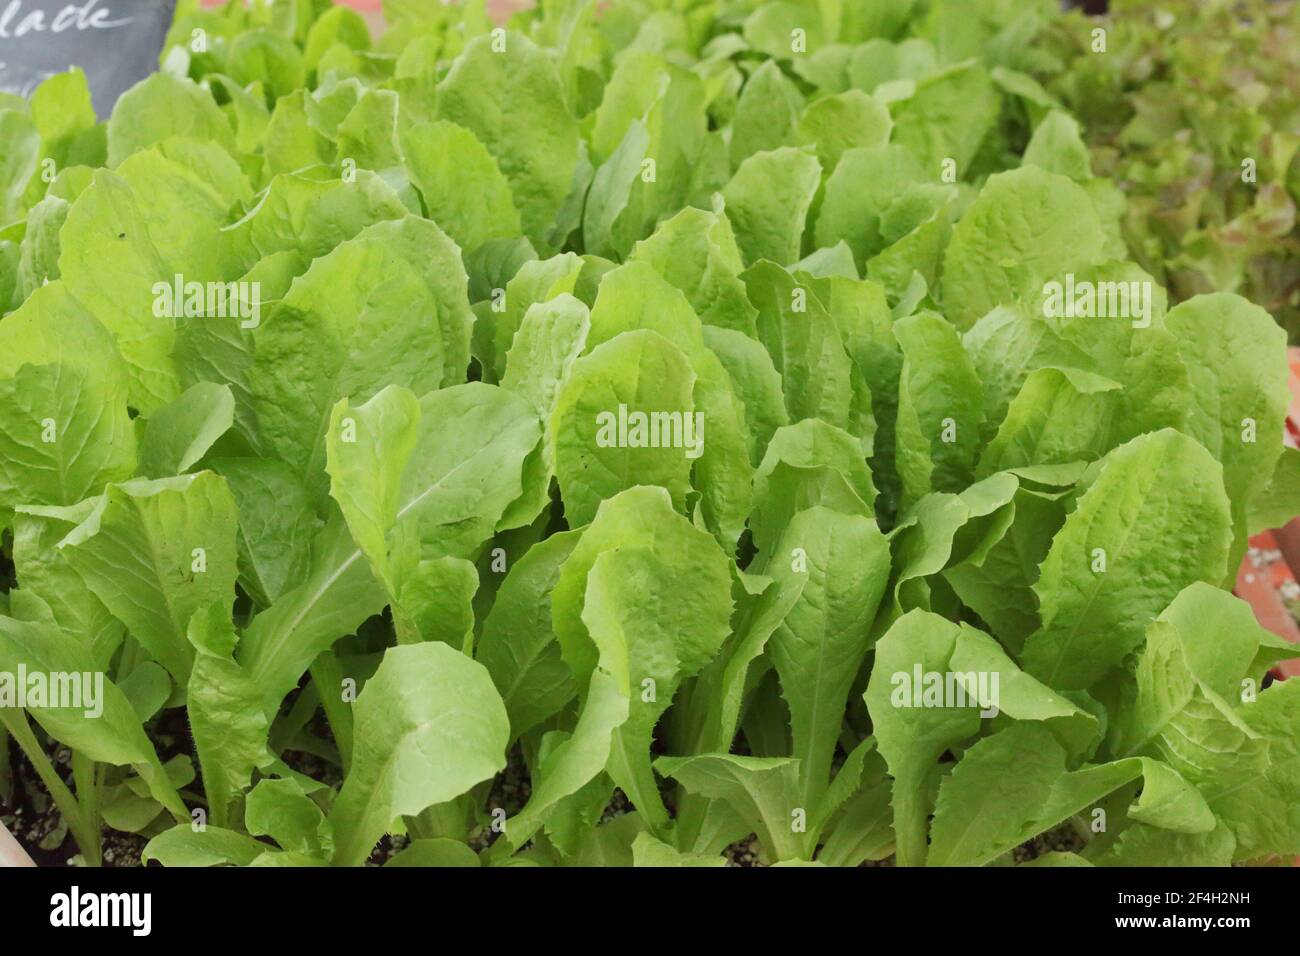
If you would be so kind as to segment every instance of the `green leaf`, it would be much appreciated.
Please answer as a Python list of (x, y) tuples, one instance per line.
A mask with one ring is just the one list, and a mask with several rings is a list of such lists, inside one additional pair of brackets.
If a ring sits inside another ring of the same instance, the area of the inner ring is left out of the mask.
[(882, 781), (850, 798), (838, 820), (830, 831), (818, 855), (818, 861), (828, 866), (859, 866), (862, 862), (883, 860), (894, 851), (894, 838), (890, 800), (890, 787), (887, 781)]
[(266, 28), (241, 32), (226, 52), (226, 68), (234, 80), (242, 85), (260, 83), (272, 99), (302, 87), (306, 81), (306, 69), (299, 47), (289, 39)]
[(775, 432), (789, 421), (784, 398), (781, 379), (774, 366), (771, 357), (760, 342), (748, 335), (738, 331), (705, 325), (702, 331), (705, 344), (723, 365), (730, 380), (732, 393), (743, 406), (751, 462), (756, 466), (760, 463)]
[(10, 676), (19, 674), (76, 675), (81, 682), (81, 700), (60, 700), (65, 706), (39, 706), (29, 700), (27, 709), (46, 732), (66, 746), (96, 762), (134, 767), (148, 784), (151, 795), (179, 820), (188, 821), (188, 811), (169, 781), (154, 747), (141, 726), (141, 719), (123, 692), (97, 669), (88, 651), (73, 637), (50, 625), (22, 622), (0, 616), (0, 669)]
[(490, 310), (481, 318), (474, 334), (474, 353), (482, 363), (487, 381), (500, 381), (505, 374), (508, 354), (525, 316), (532, 305), (549, 301), (561, 295), (574, 293), (583, 264), (579, 257), (570, 252), (547, 260), (535, 260), (524, 263), (505, 286), (503, 295), (493, 289)]
[(1067, 114), (1054, 109), (1037, 125), (1024, 153), (1022, 164), (1036, 166), (1082, 183), (1092, 179), (1091, 158), (1081, 135), (1079, 124)]
[[(918, 81), (935, 72), (937, 67), (937, 54), (932, 44), (924, 38), (914, 36), (898, 42), (891, 42), (878, 35), (854, 48), (849, 64), (849, 78), (854, 87), (871, 93), (881, 85), (903, 79)], [(862, 5), (867, 9), (893, 7), (899, 16), (906, 17), (909, 4), (893, 5), (876, 1)]]
[(18, 296), (24, 300), (48, 281), (59, 279), (58, 263), (60, 252), (59, 235), (66, 220), (70, 206), (69, 201), (54, 195), (49, 195), (33, 206), (28, 212), (18, 268)]
[(408, 641), (416, 637), (426, 641), (442, 641), (469, 654), (473, 646), (475, 622), (472, 602), (480, 584), (477, 570), (472, 562), (461, 558), (446, 556), (437, 559), (420, 561), (399, 591), (396, 604), (413, 620), (415, 634), (407, 636)]
[(759, 153), (745, 159), (723, 191), (728, 217), (734, 225), (738, 245), (747, 266), (765, 258), (782, 265), (792, 264), (801, 257), (802, 238), (810, 208), (820, 182), (821, 168), (816, 157), (799, 149), (785, 147)]
[(185, 473), (203, 458), (219, 438), (234, 425), (235, 400), (229, 387), (201, 381), (187, 390), (173, 402), (154, 413), (147, 422), (140, 450), (141, 470), (151, 478), (161, 478)]
[(172, 684), (170, 678), (161, 666), (151, 661), (142, 661), (128, 674), (120, 680), (119, 687), (131, 703), (142, 723), (147, 722), (161, 710), (172, 694)]
[(369, 29), (364, 18), (353, 9), (332, 6), (314, 20), (307, 34), (303, 49), (304, 67), (313, 72), (328, 49), (339, 42), (353, 50), (362, 51), (369, 49), (371, 45)]
[(23, 365), (12, 378), (0, 378), (0, 507), (9, 510), (18, 505), (71, 505), (99, 492), (107, 483), (127, 479), (135, 470), (135, 440), (122, 383), (69, 362), (58, 361), (52, 364)]
[[(261, 121), (264, 127), (261, 138), (261, 144), (265, 152), (265, 172), (267, 176), (278, 176), (333, 161), (336, 152), (335, 145), (313, 122), (313, 100), (304, 89), (278, 99), (268, 117)], [(264, 112), (266, 107), (258, 95), (255, 100)]]
[(987, 473), (1029, 465), (1058, 464), (1099, 459), (1115, 445), (1112, 432), (1120, 384), (1104, 377), (1078, 370), (1048, 367), (1032, 371), (1011, 404), (997, 434), (980, 455), (979, 473)]
[[(523, 464), (540, 439), (540, 425), (527, 402), (505, 390), (475, 382), (429, 393), (420, 400), (420, 425), (416, 442), (408, 454), (395, 503), (394, 528), (409, 528), (423, 558), (436, 558), (444, 555), (470, 558), (492, 534), (508, 506), (520, 495)], [(337, 435), (330, 436), (341, 452), (345, 446), (340, 420)], [(366, 426), (358, 421), (358, 435)]]
[(533, 546), (509, 569), (485, 618), (476, 658), (487, 668), (510, 716), (512, 740), (560, 711), (577, 693), (570, 669), (564, 664), (552, 627), (551, 594), (560, 577), (561, 568), (577, 544), (581, 532), (561, 532)]
[(272, 603), (305, 574), (312, 543), (318, 524), (312, 503), (304, 487), (286, 464), (272, 459), (242, 458), (214, 458), (207, 464), (225, 479), (234, 497), (239, 517), (238, 552), (240, 585), (263, 607)]
[(125, 635), (125, 627), (109, 611), (73, 568), (66, 556), (56, 545), (94, 509), (94, 499), (89, 499), (77, 505), (65, 508), (32, 507), (19, 510), (14, 518), (12, 559), (24, 592), (37, 596), (43, 601), (55, 623), (78, 638), (100, 668), (106, 670)]
[[(556, 402), (549, 429), (556, 460), (555, 470), (564, 497), (566, 516), (572, 527), (591, 521), (600, 502), (636, 485), (649, 484), (667, 488), (676, 507), (684, 507), (692, 464), (691, 448), (685, 447), (685, 427), (688, 417), (693, 428), (696, 414), (692, 391), (696, 377), (685, 354), (657, 332), (640, 330), (621, 333), (575, 361)], [(650, 421), (670, 422), (667, 445), (659, 428), (650, 433)], [(678, 446), (674, 448), (671, 427), (674, 417), (678, 424)]]
[(103, 169), (72, 206), (62, 232), (59, 266), (69, 293), (111, 333), (130, 371), (130, 404), (147, 412), (175, 398), (180, 393), (170, 355), (173, 338), (172, 322), (159, 322), (153, 315), (155, 300), (152, 290), (153, 282), (164, 282), (171, 273), (150, 240), (142, 211), (130, 186), (118, 175)]
[(1011, 303), (1040, 289), (1046, 280), (1101, 261), (1105, 237), (1091, 199), (1079, 186), (1064, 177), (1033, 167), (992, 176), (955, 228), (944, 260), (942, 293), (947, 316), (959, 329), (966, 329), (995, 306)]
[(187, 686), (195, 654), (185, 635), (195, 611), (214, 603), (227, 608), (233, 603), (236, 568), (235, 530), (237, 521), (233, 498), (223, 480), (209, 471), (195, 475), (149, 481), (134, 481), (109, 487), (87, 516), (58, 546), (89, 588), (181, 686)]
[(337, 127), (337, 146), (340, 160), (350, 159), (357, 167), (369, 169), (381, 175), (401, 196), (410, 190), (401, 180), (402, 152), (398, 142), (399, 96), (391, 90), (367, 90), (358, 98), (357, 102)]
[(1009, 506), (1020, 485), (1015, 475), (1005, 473), (992, 476), (969, 487), (958, 496), (939, 491), (926, 496), (905, 512), (893, 530), (894, 576), (895, 601), (881, 623), (888, 623), (905, 610), (929, 606), (929, 586), (925, 579), (982, 552), (984, 548), (1002, 536), (1012, 516)]
[(692, 307), (704, 325), (753, 334), (755, 310), (747, 298), (745, 287), (738, 277), (744, 268), (736, 239), (721, 202), (715, 199), (712, 211), (687, 208), (662, 222), (651, 236), (638, 242), (628, 260), (648, 262), (667, 281), (685, 293)]
[(1212, 833), (1172, 834), (1166, 830), (1139, 824), (1125, 828), (1112, 846), (1090, 858), (1094, 866), (1147, 867), (1166, 866), (1189, 867), (1209, 867), (1228, 866), (1232, 863), (1235, 846), (1232, 834), (1228, 827), (1221, 823)]
[[(385, 865), (389, 867), (476, 867), (480, 865), (479, 858), (467, 845), (456, 840), (444, 838), (414, 840), (404, 849), (393, 856)], [(339, 11), (346, 8), (333, 8)]]
[(702, 752), (725, 752), (733, 744), (747, 691), (752, 691), (761, 676), (769, 671), (767, 661), (761, 657), (772, 636), (801, 598), (811, 576), (792, 558), (804, 528), (787, 526), (786, 536), (777, 548), (777, 553), (791, 556), (792, 560), (771, 562), (767, 569), (771, 575), (771, 584), (751, 603), (742, 607), (731, 638), (709, 668), (701, 676), (694, 698), (705, 697), (705, 711), (699, 718), (693, 749)]
[(1200, 833), (1213, 831), (1217, 822), (1203, 798), (1172, 769), (1155, 760), (1132, 759), (1066, 772), (1066, 754), (1043, 725), (1018, 722), (970, 747), (941, 786), (936, 806), (928, 864), (935, 866), (976, 866), (989, 863), (1021, 843), (1085, 809), (1141, 775), (1144, 779), (1143, 794), (1130, 811), (1130, 817), (1164, 826), (1171, 842), (1178, 836), (1169, 829)]
[[(585, 350), (591, 323), (589, 309), (581, 302), (567, 293), (530, 306), (523, 318), (506, 358), (506, 367), (500, 386), (528, 398), (543, 422), (550, 420), (561, 390), (567, 381), (574, 362)], [(554, 450), (548, 446), (545, 453), (548, 480), (554, 469)]]
[[(691, 73), (648, 52), (627, 56), (617, 65), (595, 119), (593, 154), (600, 164), (593, 177), (584, 212), (583, 235), (587, 251), (613, 258), (625, 258), (636, 242), (653, 232), (660, 220), (677, 212), (690, 200), (705, 148), (708, 125), (701, 81)], [(616, 144), (614, 149), (606, 149), (606, 141)], [(725, 179), (726, 170), (720, 170), (719, 179)]]
[(1040, 600), (1042, 627), (1027, 639), (1023, 655), (1026, 668), (1050, 686), (1065, 689), (1084, 688), (1102, 676), (1140, 644), (1146, 623), (1186, 586), (1198, 581), (1222, 581), (1231, 539), (1230, 518), (1219, 465), (1196, 442), (1176, 432), (1165, 430), (1132, 440), (1107, 456), (1094, 482), (1084, 492), (1054, 540), (1034, 589)]
[(1251, 534), (1284, 526), (1293, 517), (1300, 514), (1300, 450), (1284, 447), (1267, 485), (1247, 503), (1247, 529)]
[(774, 59), (788, 61), (803, 54), (804, 50), (796, 51), (792, 42), (796, 30), (804, 31), (807, 50), (816, 50), (827, 40), (824, 18), (814, 5), (803, 0), (779, 0), (775, 2), (760, 5), (747, 16), (743, 24), (743, 36), (753, 48)]
[(772, 554), (772, 547), (796, 513), (816, 505), (844, 514), (874, 518), (876, 491), (857, 442), (851, 435), (817, 419), (805, 419), (797, 424), (784, 427), (776, 431), (754, 476), (754, 504), (750, 519), (750, 527), (755, 543), (763, 554)]
[(1235, 538), (1230, 567), (1234, 569), (1247, 547), (1249, 503), (1267, 488), (1282, 449), (1282, 434), (1290, 400), (1284, 333), (1266, 311), (1233, 294), (1216, 294), (1192, 298), (1171, 310), (1165, 322), (1178, 341), (1179, 353), (1188, 369), (1192, 402), (1186, 429), (1223, 464), (1225, 490), (1232, 505)]
[(1101, 729), (1095, 716), (1081, 709), (1068, 699), (1054, 692), (1020, 669), (993, 638), (967, 625), (958, 637), (949, 663), (969, 696), (978, 698), (981, 689), (980, 680), (993, 690), (994, 700), (980, 702), (1017, 721), (1041, 721), (1072, 758), (1084, 754), (1097, 743)]
[(491, 151), (512, 189), (525, 234), (539, 250), (552, 248), (546, 235), (569, 194), (577, 158), (578, 126), (565, 103), (557, 71), (548, 54), (518, 31), (508, 35), (505, 52), (494, 51), (492, 37), (482, 35), (469, 41), (437, 88), (438, 115), (470, 130)]
[(168, 829), (151, 839), (142, 852), (142, 860), (146, 862), (157, 861), (164, 866), (181, 867), (199, 867), (229, 865), (246, 866), (271, 849), (269, 845), (237, 831), (210, 826), (197, 831), (187, 823)]
[(40, 135), (42, 156), (53, 160), (59, 169), (77, 165), (102, 166), (106, 158), (104, 128), (98, 125), (85, 72), (78, 67), (45, 78), (31, 94), (31, 116)]
[(927, 288), (938, 287), (942, 261), (951, 233), (951, 221), (957, 208), (959, 194), (955, 187), (936, 185), (919, 185), (908, 188), (886, 207), (880, 222), (882, 236), (888, 244), (887, 248), (866, 262), (867, 276), (886, 287), (891, 302), (901, 306), (922, 280)]
[(795, 85), (784, 73), (774, 60), (766, 60), (752, 73), (740, 93), (731, 125), (730, 160), (733, 169), (739, 167), (744, 160), (757, 153), (769, 151), (794, 144), (795, 129), (803, 109), (803, 99)]
[(841, 514), (819, 507), (795, 515), (786, 530), (785, 543), (795, 544), (796, 553), (790, 557), (808, 577), (800, 595), (770, 638), (767, 651), (780, 677), (782, 695), (789, 706), (794, 745), (792, 754), (799, 763), (799, 804), (811, 813), (826, 790), (847, 699), (869, 647), (871, 627), (889, 576), (889, 549), (884, 536), (869, 517)]
[[(668, 822), (651, 770), (650, 748), (655, 725), (671, 704), (681, 684), (695, 675), (716, 656), (727, 634), (726, 620), (720, 612), (730, 610), (730, 584), (724, 557), (711, 540), (689, 535), (690, 551), (675, 554), (670, 565), (659, 555), (663, 545), (615, 547), (598, 552), (588, 568), (581, 619), (603, 667), (631, 688), (628, 718), (614, 732), (614, 743), (607, 771), (630, 798), (653, 831), (665, 832)], [(562, 571), (562, 581), (576, 562), (579, 570), (594, 546), (584, 537)], [(693, 576), (688, 592), (679, 591), (683, 571)], [(695, 610), (702, 606), (711, 609), (703, 616)], [(583, 658), (565, 648), (567, 658)], [(594, 523), (588, 534), (600, 534)]]
[(394, 566), (386, 539), (395, 526), (402, 504), (401, 487), (404, 471), (417, 442), (422, 411), (419, 399), (407, 389), (389, 385), (366, 403), (353, 410), (345, 398), (332, 410), (327, 437), (327, 470), (331, 479), (331, 494), (340, 507), (355, 541), (369, 560), (377, 578), (384, 582), (394, 596), (410, 567)]
[[(1182, 428), (1191, 402), (1187, 371), (1179, 356), (1177, 340), (1164, 328), (1165, 296), (1144, 271), (1130, 263), (1110, 262), (1078, 270), (1074, 282), (1076, 288), (1115, 289), (1117, 301), (1113, 311), (1107, 293), (1107, 311), (1123, 312), (1124, 290), (1129, 290), (1129, 311), (1144, 313), (1142, 318), (1099, 318), (1086, 313), (1057, 319), (1051, 291), (1036, 295), (1016, 308), (996, 308), (965, 334), (963, 341), (984, 385), (988, 424), (1001, 422), (1032, 371), (1050, 367), (1069, 371), (1076, 386), (1091, 388), (1101, 384), (1077, 373), (1086, 372), (1120, 384), (1124, 390), (1102, 393), (1100, 419), (1107, 424), (1102, 440), (1116, 444), (1163, 427)], [(1069, 273), (1052, 280), (1069, 286)], [(1135, 303), (1133, 289), (1141, 302)]]
[(239, 646), (236, 658), (262, 692), (265, 710), (274, 716), (284, 696), (298, 684), (300, 677), (318, 656), (342, 636), (353, 633), (369, 616), (380, 613), (387, 602), (386, 591), (374, 576), (360, 549), (356, 546), (341, 515), (335, 510), (327, 524), (313, 538), (302, 579), (250, 621)]
[(846, 150), (860, 148), (874, 148), (884, 146), (889, 140), (893, 124), (887, 108), (879, 101), (860, 90), (851, 90), (817, 100), (807, 107), (799, 121), (797, 132), (800, 143), (814, 145), (822, 170), (835, 170)]
[(939, 790), (927, 866), (983, 865), (1039, 832), (1038, 812), (1051, 795), (1053, 785), (1065, 774), (1065, 752), (1044, 727), (1030, 723), (1016, 723), (999, 733), (979, 741), (965, 753)]
[(1142, 759), (1144, 782), (1141, 796), (1129, 809), (1129, 819), (1181, 833), (1208, 833), (1217, 828), (1218, 820), (1202, 796), (1174, 769), (1156, 760)]
[(815, 229), (816, 246), (824, 248), (845, 240), (852, 249), (856, 264), (860, 265), (882, 251), (887, 244), (881, 233), (881, 219), (896, 196), (909, 186), (933, 180), (933, 175), (928, 176), (911, 152), (898, 144), (866, 148), (856, 148), (845, 151), (829, 175)]
[(720, 856), (708, 856), (692, 853), (682, 853), (670, 845), (656, 839), (646, 831), (637, 835), (632, 845), (634, 866), (662, 868), (687, 867), (726, 867), (726, 860)]
[(904, 357), (900, 380), (896, 456), (906, 502), (913, 502), (932, 490), (957, 492), (970, 483), (985, 413), (979, 379), (954, 327), (934, 313), (923, 313), (897, 321), (893, 327)]
[(520, 234), (520, 221), (509, 184), (491, 154), (470, 131), (453, 123), (443, 121), (416, 125), (402, 129), (400, 135), (402, 152), (413, 183), (420, 190), (427, 213), (467, 254), (493, 239), (514, 237)]
[(938, 179), (945, 161), (953, 161), (957, 177), (966, 178), (970, 172), (969, 168), (982, 142), (995, 123), (999, 112), (999, 98), (988, 72), (978, 63), (959, 63), (919, 80), (913, 95), (897, 104), (894, 110), (894, 142), (910, 150), (917, 158), (930, 179)]
[(360, 865), (397, 817), (415, 815), (428, 807), (451, 800), (504, 768), (509, 729), (507, 714), (485, 668), (444, 644), (438, 642), (390, 648), (355, 703), (355, 744), (351, 769), (327, 819), (335, 831), (335, 864)]
[(1256, 624), (1248, 604), (1207, 585), (1200, 583), (1184, 590), (1148, 629), (1146, 645), (1137, 665), (1135, 698), (1118, 745), (1157, 755), (1200, 791), (1217, 817), (1224, 822), (1233, 838), (1233, 860), (1252, 859), (1273, 852), (1287, 853), (1300, 844), (1300, 823), (1291, 809), (1300, 786), (1300, 766), (1295, 745), (1294, 688), (1285, 681), (1256, 695), (1250, 675), (1259, 646), (1270, 637)]
[(1300, 844), (1300, 817), (1295, 809), (1300, 791), (1300, 750), (1297, 746), (1297, 685), (1280, 682), (1262, 693), (1256, 701), (1243, 709), (1243, 720), (1268, 744), (1268, 765), (1262, 775), (1247, 775), (1235, 789), (1230, 782), (1225, 791), (1208, 797), (1216, 815), (1226, 822), (1236, 839), (1235, 860), (1249, 860), (1273, 853), (1288, 854)]
[(1011, 652), (1019, 653), (1027, 637), (1039, 628), (1038, 599), (1032, 588), (1039, 575), (1039, 568), (1048, 553), (1053, 538), (1065, 519), (1065, 507), (1059, 495), (1043, 493), (1022, 487), (1015, 492), (1011, 521), (1004, 534), (987, 549), (943, 570), (944, 578), (965, 605), (977, 613)]
[[(177, 314), (209, 314), (211, 297), (220, 313), (229, 301), (229, 289), (218, 281), (239, 273), (239, 260), (221, 234), (231, 206), (248, 196), (248, 183), (232, 159), (212, 143), (172, 139), (131, 157), (114, 172), (100, 170), (72, 204), (60, 236), (59, 270), (69, 291), (113, 336), (130, 373), (130, 403), (146, 414), (177, 397), (181, 388), (175, 356)], [(191, 297), (187, 284), (218, 280), (203, 296)]]
[(229, 226), (223, 238), (238, 255), (245, 271), (252, 269), (258, 262), (279, 252), (294, 251), (305, 264), (324, 256), (340, 244), (356, 237), (367, 227), (382, 221), (404, 219), (409, 213), (396, 194), (380, 177), (366, 170), (356, 170), (355, 182), (346, 182), (315, 170), (303, 170), (296, 173), (275, 176), (259, 202), (241, 219)]
[(570, 735), (546, 755), (537, 769), (529, 801), (519, 813), (506, 821), (504, 835), (490, 852), (502, 854), (516, 851), (531, 839), (564, 800), (584, 788), (604, 771), (610, 759), (614, 731), (627, 720), (630, 692), (626, 679), (613, 676), (606, 670), (598, 668), (592, 671), (584, 702), (575, 727)]
[(930, 810), (926, 782), (938, 760), (948, 748), (977, 733), (981, 724), (977, 705), (962, 707), (916, 707), (914, 702), (921, 689), (909, 684), (918, 675), (946, 673), (961, 630), (959, 626), (925, 611), (912, 611), (900, 618), (877, 642), (875, 659), (865, 696), (879, 750), (886, 761), (893, 779), (894, 828), (897, 836), (897, 863), (902, 866), (917, 866), (926, 863), (926, 819)]
[(641, 486), (625, 491), (604, 501), (564, 566), (552, 594), (552, 621), (566, 661), (580, 681), (584, 681), (601, 656), (585, 626), (584, 617), (587, 576), (600, 554), (623, 547), (644, 550), (657, 559), (666, 571), (652, 592), (665, 597), (656, 626), (678, 642), (677, 658), (684, 673), (696, 673), (713, 656), (728, 631), (731, 606), (728, 561), (711, 537), (674, 511), (668, 493), (662, 488)]
[(463, 381), (468, 363), (472, 315), (464, 299), (467, 281), (456, 246), (432, 223), (411, 217), (404, 220), (375, 224), (313, 263), (253, 334), (256, 349), (249, 379), (262, 437), (277, 456), (306, 473), (324, 463), (324, 432), (329, 410), (344, 395), (363, 402), (386, 386), (402, 385), (419, 395)]
[[(695, 463), (693, 470), (704, 520), (725, 548), (731, 551), (741, 534), (749, 507), (751, 475), (743, 407), (731, 390), (731, 382), (724, 366), (704, 344), (703, 327), (682, 293), (657, 275), (647, 264), (633, 262), (605, 274), (592, 311), (588, 346), (596, 346), (630, 330), (653, 330), (679, 347), (688, 358), (695, 376), (691, 394), (695, 412), (692, 432), (686, 432), (687, 418), (681, 418), (681, 435), (674, 431), (666, 437)], [(662, 426), (655, 430), (652, 419), (650, 438), (652, 445), (666, 441)]]
[(283, 850), (328, 856), (334, 850), (331, 829), (319, 807), (293, 779), (262, 779), (248, 794), (245, 812), (245, 824), (252, 836), (270, 836)]
[(165, 72), (158, 72), (137, 84), (120, 97), (107, 124), (108, 167), (116, 167), (128, 157), (172, 136), (182, 136), (211, 141), (228, 150), (233, 150), (234, 136), (228, 121), (210, 95), (191, 81)]
[(199, 610), (190, 621), (187, 636), (195, 651), (195, 661), (186, 690), (189, 722), (199, 760), (212, 826), (228, 827), (233, 798), (248, 788), (254, 769), (268, 767), (272, 759), (267, 747), (269, 720), (263, 710), (261, 691), (232, 656), (237, 640), (228, 612), (214, 604)]
[(798, 762), (789, 758), (759, 758), (719, 753), (682, 757), (661, 757), (654, 764), (660, 773), (677, 781), (690, 792), (700, 796), (723, 801), (752, 827), (760, 842), (775, 861), (806, 859), (811, 851), (805, 833), (795, 829), (799, 808)]
[(769, 353), (776, 371), (780, 373), (790, 422), (797, 422), (807, 418), (819, 418), (832, 425), (848, 429), (853, 398), (852, 365), (837, 327), (826, 307), (814, 293), (772, 262), (760, 262), (743, 275), (751, 300), (759, 310), (757, 336)]

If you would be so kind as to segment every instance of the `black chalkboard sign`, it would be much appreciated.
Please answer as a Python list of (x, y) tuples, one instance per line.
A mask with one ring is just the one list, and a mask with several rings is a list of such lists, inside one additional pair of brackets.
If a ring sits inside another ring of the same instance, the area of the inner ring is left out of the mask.
[(75, 66), (83, 69), (88, 78), (96, 111), (101, 118), (107, 118), (120, 94), (158, 68), (158, 59), (175, 11), (176, 0), (0, 0), (0, 90), (27, 96), (46, 78)]

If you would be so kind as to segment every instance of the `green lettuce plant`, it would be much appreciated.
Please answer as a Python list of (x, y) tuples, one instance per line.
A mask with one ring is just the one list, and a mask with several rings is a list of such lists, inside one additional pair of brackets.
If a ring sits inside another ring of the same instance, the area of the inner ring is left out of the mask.
[[(1285, 335), (1267, 311), (1229, 290), (1169, 303), (1158, 267), (1128, 258), (1128, 199), (1093, 163), (1084, 126), (1032, 76), (1052, 66), (1053, 3), (748, 2), (548, 1), (497, 29), (481, 6), (390, 1), (382, 38), (346, 9), (308, 1), (202, 10), (183, 3), (159, 72), (129, 91), (102, 125), (75, 70), (3, 109), (11, 219), (0, 244), (0, 513), (12, 575), (0, 621), (0, 672), (105, 674), (102, 717), (64, 706), (0, 707), (0, 718), (62, 811), (84, 860), (98, 863), (104, 826), (145, 836), (144, 859), (170, 865), (717, 865), (743, 840), (768, 864), (1005, 865), (1034, 836), (1072, 826), (1078, 852), (1043, 854), (1033, 865), (1231, 864), (1300, 853), (1300, 690), (1264, 675), (1292, 652), (1228, 592), (1250, 534), (1300, 513), (1298, 457), (1281, 444), (1288, 399)], [(71, 787), (48, 756), (46, 737), (72, 751)], [(191, 738), (160, 752), (161, 728), (180, 718)]]
[[(1300, 69), (1300, 5), (1261, 1), (1245, 3), (1112, 3), (1109, 17), (1088, 20), (1075, 13), (1054, 22), (1042, 41), (1060, 60), (1039, 74), (1049, 89), (1087, 127), (1087, 140), (1099, 171), (1120, 183), (1130, 198), (1123, 231), (1134, 257), (1179, 299), (1215, 291), (1235, 291), (1269, 310), (1295, 340), (1300, 326), (1300, 247), (1296, 225), (1296, 205), (1300, 198)], [(1098, 52), (1095, 30), (1104, 30), (1105, 51)]]

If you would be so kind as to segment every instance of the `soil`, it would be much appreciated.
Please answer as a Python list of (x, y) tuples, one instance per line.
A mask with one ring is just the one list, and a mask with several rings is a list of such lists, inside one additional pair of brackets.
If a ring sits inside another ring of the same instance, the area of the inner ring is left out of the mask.
[[(14, 778), (13, 791), (7, 796), (0, 792), (0, 819), (39, 866), (85, 866), (77, 845), (25, 754), (10, 739), (9, 758)], [(198, 764), (182, 711), (169, 711), (145, 728), (164, 762), (179, 753), (185, 753)], [(102, 830), (103, 867), (138, 867), (142, 865), (142, 853), (153, 833), (126, 833), (106, 827)], [(341, 781), (336, 769), (311, 755), (289, 751), (284, 754), (285, 762), (295, 770), (337, 786)], [(65, 783), (74, 790), (68, 750), (49, 746), (47, 751)], [(202, 786), (197, 779), (183, 794)]]
[(1028, 862), (1051, 852), (1080, 852), (1087, 843), (1072, 823), (1068, 820), (1056, 827), (1028, 841), (1015, 849), (1012, 854), (1014, 862), (1018, 864)]
[[(75, 842), (24, 753), (10, 740), (10, 765), (13, 769), (13, 788), (7, 799), (0, 792), (0, 819), (40, 866), (71, 866), (84, 865)], [(494, 782), (486, 805), (503, 808), (510, 817), (528, 802), (532, 787), (520, 747), (513, 748), (504, 771)], [(1023, 863), (1051, 851), (1079, 851), (1085, 842), (1068, 822), (1029, 841), (1012, 852), (1015, 863)], [(147, 836), (104, 830), (104, 867), (139, 867)], [(284, 760), (296, 771), (335, 786), (342, 782), (338, 767), (315, 756), (290, 750)], [(754, 833), (722, 851), (730, 867), (764, 867)], [(367, 861), (367, 866), (381, 866), (411, 842), (402, 834), (383, 838)], [(188, 734), (179, 734), (163, 720), (153, 736), (165, 758), (179, 751), (178, 741), (188, 742)], [(621, 790), (616, 790), (601, 820), (607, 822), (634, 809)], [(73, 784), (68, 752), (62, 748), (50, 750), (53, 762), (67, 784)], [(477, 853), (491, 844), (494, 835), (485, 826), (469, 843)], [(862, 867), (892, 867), (895, 861), (891, 858), (863, 863)]]
[[(11, 739), (8, 756), (12, 773), (12, 790), (7, 794), (0, 794), (0, 819), (38, 865), (62, 867), (84, 865), (79, 848), (31, 764)], [(107, 867), (135, 867), (140, 865), (141, 853), (147, 841), (146, 837), (105, 829), (103, 836), (103, 864)], [(68, 750), (50, 748), (51, 760), (66, 784), (73, 786)]]
[[(10, 760), (11, 774), (9, 793), (0, 793), (0, 819), (38, 865), (67, 865), (67, 854), (58, 852), (67, 834), (60, 815), (47, 795), (31, 766), (14, 743), (10, 740), (8, 756), (0, 758)], [(56, 761), (56, 766), (67, 780), (72, 777), (66, 761)]]

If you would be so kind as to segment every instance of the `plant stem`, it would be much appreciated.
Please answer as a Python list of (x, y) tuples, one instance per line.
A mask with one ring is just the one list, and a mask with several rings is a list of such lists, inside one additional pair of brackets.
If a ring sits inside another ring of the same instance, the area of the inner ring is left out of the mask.
[[(636, 752), (642, 741), (639, 737), (627, 734), (625, 726), (614, 729), (610, 766), (611, 775), (641, 815), (653, 834), (663, 840), (668, 840), (669, 818), (661, 797), (649, 762), (634, 762), (629, 759), (629, 753)], [(649, 749), (649, 742), (645, 741), (647, 754)]]
[(155, 757), (151, 763), (135, 765), (136, 771), (142, 776), (149, 788), (151, 795), (171, 813), (178, 823), (187, 823), (191, 821), (190, 812), (183, 799), (178, 788), (171, 782), (164, 767)]
[(25, 712), (14, 708), (0, 707), (0, 718), (36, 771), (66, 821), (88, 865), (99, 867), (102, 863), (102, 849), (99, 831), (91, 826), (89, 821), (84, 817), (77, 799), (65, 784), (28, 724)]
[(896, 839), (896, 865), (903, 867), (924, 866), (927, 853), (926, 830), (927, 815), (922, 796), (905, 788), (900, 792), (896, 777), (894, 802)]
[(353, 724), (351, 706), (341, 698), (343, 674), (339, 660), (332, 650), (327, 650), (316, 658), (309, 669), (338, 750), (341, 764), (345, 777), (350, 767), (353, 737)]
[(73, 751), (71, 763), (76, 793), (83, 817), (89, 830), (98, 835), (102, 832), (100, 817), (100, 791), (97, 785), (97, 774), (95, 762), (81, 753)]
[(4, 726), (0, 726), (0, 800), (7, 800), (13, 786), (12, 769), (8, 756), (8, 745), (9, 735), (7, 730)]
[(139, 657), (139, 645), (129, 633), (123, 644), (116, 671), (116, 680), (121, 681), (130, 675), (137, 665)]

